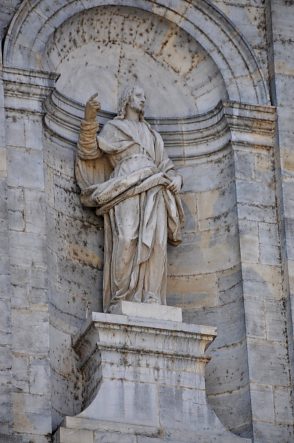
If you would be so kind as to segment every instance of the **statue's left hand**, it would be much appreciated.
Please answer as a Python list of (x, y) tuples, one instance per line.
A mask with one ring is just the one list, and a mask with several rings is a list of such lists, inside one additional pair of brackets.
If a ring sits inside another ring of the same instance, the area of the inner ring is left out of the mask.
[(170, 184), (167, 186), (167, 190), (168, 189), (174, 193), (177, 194), (180, 192), (182, 185), (182, 180), (181, 176), (177, 175), (172, 179), (172, 180)]

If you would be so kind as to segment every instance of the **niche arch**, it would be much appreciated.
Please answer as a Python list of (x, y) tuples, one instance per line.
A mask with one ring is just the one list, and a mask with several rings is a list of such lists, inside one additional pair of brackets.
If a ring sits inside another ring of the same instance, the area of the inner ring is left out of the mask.
[[(134, 5), (138, 8), (153, 13), (174, 23), (185, 31), (203, 47), (217, 65), (226, 85), (229, 100), (253, 104), (269, 104), (269, 92), (252, 50), (244, 38), (232, 23), (214, 6), (207, 0), (198, 0), (192, 3), (186, 0), (172, 2), (147, 0), (137, 0)], [(75, 0), (69, 3), (65, 0), (58, 1), (49, 6), (47, 0), (37, 0), (33, 2), (25, 1), (12, 21), (5, 41), (3, 62), (5, 66), (20, 67), (24, 69), (32, 69), (51, 70), (44, 58), (44, 49), (47, 41), (54, 31), (66, 20), (82, 11), (99, 6), (113, 5), (134, 7), (133, 0)]]

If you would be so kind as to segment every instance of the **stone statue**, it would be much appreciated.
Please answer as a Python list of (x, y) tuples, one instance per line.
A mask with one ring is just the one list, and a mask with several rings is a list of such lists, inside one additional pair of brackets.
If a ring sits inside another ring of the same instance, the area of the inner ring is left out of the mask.
[(91, 97), (86, 104), (84, 119), (81, 124), (76, 165), (76, 177), (81, 190), (81, 201), (84, 205), (97, 208), (96, 213), (104, 216), (104, 233), (105, 238), (104, 253), (103, 300), (104, 312), (110, 312), (118, 302), (124, 300), (136, 302), (166, 304), (167, 258), (167, 242), (177, 246), (181, 241), (181, 226), (183, 222), (183, 212), (179, 194), (182, 184), (182, 178), (176, 171), (164, 148), (162, 138), (144, 119), (145, 94), (142, 88), (136, 85), (127, 87), (119, 101), (119, 109), (117, 117), (107, 123), (97, 137), (98, 125), (96, 117), (101, 105), (96, 98), (98, 93)]

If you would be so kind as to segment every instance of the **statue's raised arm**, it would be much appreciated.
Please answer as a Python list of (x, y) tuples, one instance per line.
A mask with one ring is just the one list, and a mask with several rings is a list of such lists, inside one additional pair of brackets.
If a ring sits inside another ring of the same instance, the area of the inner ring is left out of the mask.
[(97, 142), (97, 133), (99, 129), (99, 125), (97, 121), (97, 114), (101, 108), (100, 102), (97, 99), (98, 93), (97, 93), (90, 97), (85, 106), (84, 118), (81, 122), (80, 132), (79, 136), (78, 147), (78, 156), (82, 159), (94, 159), (101, 156)]
[(90, 97), (86, 103), (84, 113), (84, 119), (81, 120), (79, 137), (77, 147), (77, 153), (75, 165), (75, 173), (78, 184), (82, 192), (81, 197), (82, 203), (87, 206), (95, 206), (95, 204), (92, 200), (88, 198), (88, 192), (83, 192), (92, 186), (98, 183), (104, 182), (110, 171), (109, 172), (110, 167), (107, 158), (103, 154), (99, 147), (97, 136), (99, 129), (99, 124), (97, 121), (97, 114), (101, 108), (100, 102), (97, 99), (98, 93), (96, 93)]

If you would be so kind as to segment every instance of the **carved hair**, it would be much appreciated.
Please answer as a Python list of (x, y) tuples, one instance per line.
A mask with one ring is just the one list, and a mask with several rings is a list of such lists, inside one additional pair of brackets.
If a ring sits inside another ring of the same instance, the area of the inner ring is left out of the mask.
[[(128, 104), (129, 104), (133, 94), (136, 87), (141, 87), (137, 84), (132, 84), (125, 87), (119, 100), (118, 107), (118, 112), (117, 117), (121, 119), (124, 119), (126, 115), (126, 109)], [(139, 114), (139, 120), (142, 121), (144, 120), (144, 112), (142, 109)]]

